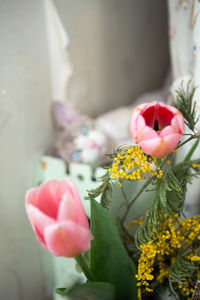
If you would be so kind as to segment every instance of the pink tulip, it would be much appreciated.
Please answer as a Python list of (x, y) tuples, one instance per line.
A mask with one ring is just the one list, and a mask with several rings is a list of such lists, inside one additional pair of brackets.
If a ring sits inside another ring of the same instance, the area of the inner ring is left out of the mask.
[(75, 185), (69, 180), (60, 181), (52, 180), (42, 184), (42, 185), (37, 188), (29, 190), (26, 195), (26, 211), (31, 224), (36, 235), (37, 240), (42, 243), (46, 250), (56, 256), (72, 257), (76, 256), (82, 252), (90, 249), (90, 241), (93, 237), (89, 229), (89, 224), (85, 212)]
[(131, 133), (136, 143), (142, 148), (143, 152), (156, 157), (161, 158), (169, 154), (177, 145), (181, 137), (184, 132), (184, 119), (182, 115), (175, 107), (165, 104), (161, 102), (153, 102), (149, 103), (145, 103), (135, 108), (132, 115), (130, 126)]

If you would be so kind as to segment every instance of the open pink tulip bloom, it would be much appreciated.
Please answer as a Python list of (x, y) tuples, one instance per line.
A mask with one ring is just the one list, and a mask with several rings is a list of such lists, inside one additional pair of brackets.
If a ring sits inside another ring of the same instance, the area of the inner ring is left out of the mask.
[(82, 252), (90, 249), (90, 241), (93, 237), (89, 229), (89, 224), (77, 190), (72, 181), (68, 180), (58, 181), (52, 180), (42, 184), (42, 185), (37, 188), (29, 190), (26, 195), (26, 211), (38, 241), (43, 244), (43, 245), (47, 251), (56, 256), (72, 257), (76, 256)]
[(135, 108), (133, 112), (130, 124), (130, 130), (136, 144), (139, 144), (143, 151), (148, 154), (156, 157), (161, 158), (169, 154), (177, 145), (181, 137), (184, 132), (184, 119), (182, 115), (175, 107), (165, 104), (161, 102), (152, 102), (150, 103), (145, 103)]

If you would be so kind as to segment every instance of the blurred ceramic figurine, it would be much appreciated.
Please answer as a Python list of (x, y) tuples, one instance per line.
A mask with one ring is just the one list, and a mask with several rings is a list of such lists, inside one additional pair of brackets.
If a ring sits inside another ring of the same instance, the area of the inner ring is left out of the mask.
[(88, 116), (84, 115), (80, 113), (76, 110), (64, 104), (58, 102), (54, 102), (53, 107), (53, 119), (57, 129), (57, 136), (55, 146), (54, 144), (53, 154), (65, 160), (68, 165), (71, 162), (78, 162), (87, 163), (94, 167), (98, 165), (106, 163), (105, 154), (112, 151), (112, 139), (100, 128), (98, 128), (94, 120)]

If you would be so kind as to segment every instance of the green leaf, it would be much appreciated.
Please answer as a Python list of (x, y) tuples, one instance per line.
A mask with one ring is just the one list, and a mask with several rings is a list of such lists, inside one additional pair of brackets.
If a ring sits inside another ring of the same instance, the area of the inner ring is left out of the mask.
[(194, 144), (192, 146), (187, 154), (184, 159), (184, 163), (185, 162), (189, 161), (192, 156), (194, 152), (197, 148), (199, 144), (200, 139), (198, 138)]
[(90, 260), (91, 268), (90, 266), (91, 271), (94, 276), (96, 281), (104, 282), (108, 282), (112, 283), (115, 287), (116, 291), (116, 300), (132, 300), (136, 299), (136, 290), (137, 292), (135, 275), (136, 273), (136, 268), (134, 264), (128, 255), (124, 247), (119, 235), (116, 227), (108, 212), (99, 204), (95, 200), (91, 198), (91, 226), (90, 228), (94, 238), (91, 243), (90, 256), (91, 254)]
[(69, 289), (63, 288), (56, 289), (56, 292), (62, 296), (66, 296), (71, 300), (114, 300), (114, 287), (112, 284), (104, 282), (88, 282), (88, 283), (76, 285)]

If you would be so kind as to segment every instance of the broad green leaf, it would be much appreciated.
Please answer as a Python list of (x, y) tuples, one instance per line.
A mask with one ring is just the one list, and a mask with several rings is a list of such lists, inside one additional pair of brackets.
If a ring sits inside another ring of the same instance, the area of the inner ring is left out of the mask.
[(69, 300), (114, 300), (114, 287), (112, 284), (104, 282), (88, 282), (88, 283), (77, 285), (69, 289), (61, 288), (56, 290), (57, 293), (63, 296), (67, 296)]
[(91, 271), (94, 276), (96, 281), (105, 282), (109, 282), (115, 286), (116, 294), (115, 300), (132, 300), (136, 299), (136, 278), (135, 280), (136, 269), (135, 265), (129, 257), (124, 247), (117, 230), (115, 225), (108, 212), (98, 203), (93, 199), (91, 199), (91, 231), (94, 237), (91, 243), (90, 256), (90, 267)]

